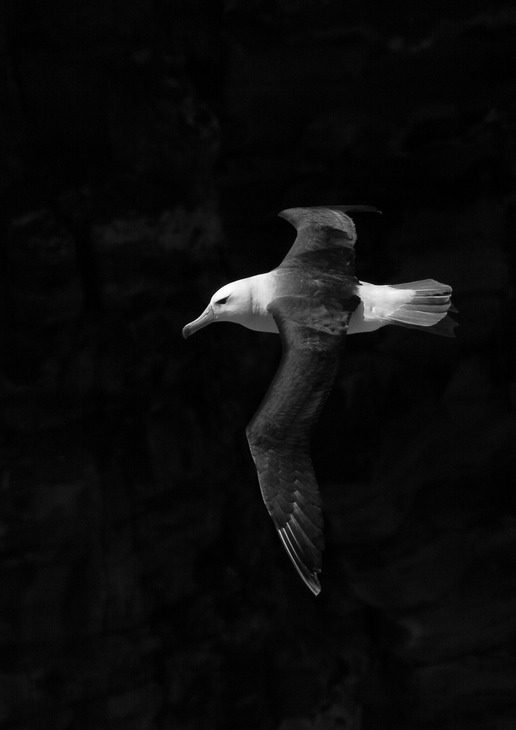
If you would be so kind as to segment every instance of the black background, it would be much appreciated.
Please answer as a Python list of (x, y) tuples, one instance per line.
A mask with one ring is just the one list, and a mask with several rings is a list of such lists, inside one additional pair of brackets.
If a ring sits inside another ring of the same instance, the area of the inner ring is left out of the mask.
[[(516, 727), (514, 641), (516, 627), (514, 455), (515, 451), (514, 272), (516, 129), (516, 14), (509, 3), (412, 3), (321, 0), (190, 0), (11, 0), (0, 5), (1, 442), (0, 449), (0, 721), (7, 730), (97, 730), (511, 730)], [(260, 497), (244, 433), (279, 360), (278, 338), (230, 325), (214, 325), (183, 342), (180, 328), (199, 314), (221, 283), (267, 270), (280, 262), (295, 233), (276, 213), (287, 207), (331, 203), (376, 204), (384, 216), (358, 215), (357, 276), (377, 284), (431, 277), (452, 285), (460, 324), (455, 340), (395, 327), (349, 339), (338, 381), (318, 426), (313, 452), (324, 501), (327, 541), (321, 595), (316, 599), (303, 586), (284, 553)]]

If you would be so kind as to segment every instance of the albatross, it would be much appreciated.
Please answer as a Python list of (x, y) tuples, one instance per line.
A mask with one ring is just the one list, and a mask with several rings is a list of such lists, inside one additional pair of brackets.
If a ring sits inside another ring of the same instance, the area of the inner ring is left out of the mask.
[(324, 543), (321, 499), (310, 455), (310, 435), (335, 380), (346, 335), (373, 331), (387, 325), (411, 327), (452, 337), (455, 323), (449, 316), (452, 288), (432, 279), (392, 285), (374, 285), (357, 279), (354, 272), (356, 227), (348, 212), (379, 212), (375, 207), (364, 205), (292, 207), (278, 214), (297, 229), (295, 241), (280, 265), (271, 271), (228, 283), (217, 291), (202, 314), (182, 329), (185, 339), (209, 323), (230, 321), (256, 331), (279, 333), (282, 344), (281, 362), (261, 404), (245, 431), (256, 468), (263, 499), (287, 554), (304, 582), (316, 596), (321, 590), (319, 579)]

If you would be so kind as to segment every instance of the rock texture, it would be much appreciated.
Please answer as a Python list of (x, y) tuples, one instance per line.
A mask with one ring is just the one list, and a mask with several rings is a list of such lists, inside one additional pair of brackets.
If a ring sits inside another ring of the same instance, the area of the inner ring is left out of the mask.
[[(0, 5), (0, 219), (0, 320), (0, 724), (8, 730), (341, 730), (514, 730), (515, 712), (516, 556), (514, 308), (516, 15), (507, 3), (415, 6), (409, 17), (403, 5), (286, 2), (58, 2), (21, 0)], [(290, 569), (261, 500), (243, 432), (278, 362), (277, 338), (227, 326), (208, 328), (184, 344), (180, 331), (221, 283), (275, 266), (292, 240), (293, 231), (275, 216), (283, 207), (339, 202), (375, 203), (385, 215), (359, 219), (358, 277), (375, 282), (397, 282), (431, 276), (452, 284), (460, 323), (456, 341), (396, 328), (349, 339), (338, 381), (321, 419), (313, 449), (325, 510), (327, 539), (322, 595), (315, 601)]]

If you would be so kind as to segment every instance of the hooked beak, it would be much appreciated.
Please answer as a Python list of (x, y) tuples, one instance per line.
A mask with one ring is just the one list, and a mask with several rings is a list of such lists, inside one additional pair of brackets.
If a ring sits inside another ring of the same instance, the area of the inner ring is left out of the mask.
[(211, 303), (198, 318), (184, 326), (182, 333), (184, 338), (187, 339), (190, 335), (209, 324), (215, 320), (215, 315), (211, 305)]

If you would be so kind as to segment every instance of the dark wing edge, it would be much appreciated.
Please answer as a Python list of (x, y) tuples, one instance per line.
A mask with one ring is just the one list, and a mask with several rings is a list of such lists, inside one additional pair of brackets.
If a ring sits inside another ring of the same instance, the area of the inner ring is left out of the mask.
[[(279, 450), (270, 442), (266, 444), (254, 427), (248, 427), (247, 432), (250, 449), (256, 465), (262, 496), (286, 552), (301, 578), (314, 595), (319, 595), (321, 588), (318, 577), (322, 567), (322, 552), (324, 548), (323, 523), (320, 497), (312, 464), (307, 452), (305, 458), (300, 460), (298, 456), (299, 469), (291, 469), (292, 454), (289, 449)], [(294, 449), (299, 450), (299, 446), (295, 444)], [(289, 491), (287, 485), (293, 486)]]
[(342, 206), (321, 206), (288, 208), (277, 214), (296, 227), (297, 235), (293, 245), (286, 255), (285, 260), (305, 252), (331, 247), (345, 247), (353, 249), (357, 238), (355, 223), (346, 213), (359, 212), (380, 212), (376, 207), (365, 205), (346, 205)]
[[(285, 528), (278, 528), (278, 533), (281, 540), (286, 551), (298, 573), (309, 589), (317, 596), (321, 591), (321, 586), (317, 575), (321, 572), (321, 567), (315, 567), (310, 571), (307, 567), (307, 561), (302, 546), (299, 542), (294, 531), (288, 522)], [(322, 563), (322, 551), (319, 551), (321, 565)]]
[(256, 467), (263, 499), (275, 525), (284, 548), (301, 578), (315, 596), (322, 590), (318, 578), (322, 566), (322, 552), (324, 548), (323, 523), (320, 494), (309, 452), (310, 435), (335, 379), (345, 331), (338, 334), (316, 332), (311, 328), (290, 319), (282, 307), (282, 300), (275, 300), (269, 308), (278, 326), (282, 340), (283, 352), (281, 363), (259, 408), (245, 431)]
[(353, 205), (337, 205), (302, 207), (297, 207), (285, 209), (278, 213), (278, 216), (288, 221), (298, 230), (303, 227), (309, 225), (315, 225), (332, 227), (338, 230), (347, 230), (349, 217), (346, 213), (361, 212), (373, 212), (381, 214), (381, 211), (374, 206), (366, 205)]

